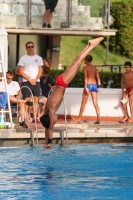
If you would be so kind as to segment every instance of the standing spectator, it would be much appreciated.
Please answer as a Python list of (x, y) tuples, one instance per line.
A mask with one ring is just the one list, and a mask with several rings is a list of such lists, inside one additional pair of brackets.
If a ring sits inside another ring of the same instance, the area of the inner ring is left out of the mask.
[[(101, 92), (101, 83), (99, 74), (96, 68), (91, 64), (93, 57), (90, 55), (89, 55), (85, 58), (85, 62), (86, 66), (83, 68), (84, 76), (84, 91), (85, 89), (84, 93), (86, 90), (86, 96), (83, 92), (83, 98), (81, 106), (79, 118), (79, 123), (81, 119), (81, 115), (84, 109), (83, 107), (85, 107), (85, 104), (87, 100), (87, 95), (91, 94), (92, 99), (93, 103), (94, 106), (96, 111), (97, 117), (96, 123), (95, 121), (94, 124), (99, 124), (100, 122), (100, 110), (97, 102), (98, 92)], [(98, 86), (97, 84), (98, 82)]]
[(42, 94), (42, 99), (41, 97), (39, 101), (40, 105), (40, 113), (39, 117), (41, 117), (44, 113), (45, 107), (49, 92), (52, 87), (53, 82), (51, 77), (49, 76), (50, 72), (50, 69), (49, 68), (44, 66), (44, 74), (40, 79), (40, 83)]
[[(124, 111), (124, 118), (120, 121), (119, 122), (119, 123), (132, 122), (133, 122), (133, 71), (131, 69), (132, 65), (131, 62), (126, 62), (124, 65), (125, 71), (127, 72), (123, 73), (121, 81), (122, 95), (123, 100), (122, 98), (121, 103), (121, 104)], [(129, 116), (126, 103), (127, 103), (128, 99), (129, 99), (130, 112), (131, 116), (130, 118)], [(124, 83), (126, 83), (126, 89), (124, 92)]]
[(54, 12), (54, 10), (58, 2), (58, 0), (44, 0), (45, 4), (45, 8), (46, 8), (44, 15), (43, 29), (44, 28), (48, 27), (46, 28), (52, 28), (51, 24), (52, 18), (52, 12)]
[[(43, 62), (42, 58), (34, 53), (34, 43), (29, 41), (30, 42), (27, 42), (25, 46), (27, 51), (27, 54), (26, 54), (20, 58), (18, 65), (20, 66), (19, 69), (19, 73), (23, 78), (23, 86), (25, 86), (29, 87), (32, 92), (34, 98), (35, 114), (34, 118), (36, 118), (38, 110), (38, 98), (40, 94), (40, 78), (42, 74), (42, 70)], [(24, 88), (23, 87), (22, 92), (24, 99), (29, 100), (31, 95), (30, 91), (26, 88)]]
[(80, 108), (80, 110), (78, 118), (78, 123), (82, 122), (81, 121), (82, 115), (84, 111), (86, 103), (87, 103), (87, 101), (89, 94), (91, 94), (93, 103), (94, 106), (97, 114), (97, 121), (94, 123), (99, 124), (100, 122), (100, 112), (99, 107), (97, 103), (97, 95), (98, 91), (102, 90), (99, 88), (97, 88), (96, 81), (97, 81), (99, 86), (97, 87), (99, 87), (101, 83), (98, 71), (96, 69), (91, 63), (93, 58), (91, 57), (93, 56), (89, 55), (85, 58), (85, 64), (88, 65), (83, 68), (84, 76), (84, 84), (85, 84), (82, 96), (82, 102)]

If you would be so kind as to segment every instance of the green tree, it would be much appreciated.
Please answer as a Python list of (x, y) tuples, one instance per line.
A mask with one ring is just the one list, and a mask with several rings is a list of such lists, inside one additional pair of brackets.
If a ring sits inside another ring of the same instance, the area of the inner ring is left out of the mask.
[(114, 18), (115, 19), (114, 24), (112, 28), (117, 29), (117, 32), (115, 37), (112, 37), (111, 36), (109, 45), (111, 50), (125, 56), (133, 57), (133, 2), (132, 2), (129, 0), (120, 0), (116, 1), (112, 0), (111, 3), (111, 14)]

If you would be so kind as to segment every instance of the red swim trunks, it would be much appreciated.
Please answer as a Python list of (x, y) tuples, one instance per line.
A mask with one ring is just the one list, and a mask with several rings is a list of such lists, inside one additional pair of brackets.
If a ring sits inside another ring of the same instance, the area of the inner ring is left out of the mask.
[(129, 93), (132, 89), (133, 91), (133, 88), (126, 88), (127, 93)]
[(62, 75), (59, 75), (56, 79), (55, 83), (57, 86), (61, 86), (65, 88), (69, 85), (67, 84), (65, 84), (63, 80)]

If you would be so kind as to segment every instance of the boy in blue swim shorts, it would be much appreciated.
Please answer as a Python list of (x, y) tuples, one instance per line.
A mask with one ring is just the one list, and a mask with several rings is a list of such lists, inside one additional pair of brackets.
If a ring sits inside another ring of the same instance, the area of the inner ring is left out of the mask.
[(91, 64), (92, 60), (93, 59), (91, 55), (89, 55), (85, 58), (85, 62), (86, 66), (83, 68), (84, 76), (84, 89), (82, 99), (81, 108), (80, 106), (80, 111), (78, 119), (79, 124), (81, 122), (81, 118), (87, 101), (89, 95), (90, 93), (92, 98), (93, 104), (96, 110), (97, 118), (96, 122), (93, 123), (98, 124), (100, 123), (100, 110), (97, 102), (98, 92), (101, 92), (101, 83), (99, 74), (96, 68)]
[(87, 84), (87, 89), (88, 87), (89, 92), (98, 92), (98, 89), (97, 84)]

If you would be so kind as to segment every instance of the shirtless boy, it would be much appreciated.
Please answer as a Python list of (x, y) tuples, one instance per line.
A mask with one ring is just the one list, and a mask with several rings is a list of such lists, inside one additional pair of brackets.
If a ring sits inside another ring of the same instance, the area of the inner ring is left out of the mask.
[(75, 60), (70, 67), (66, 69), (63, 73), (56, 78), (56, 81), (55, 86), (52, 93), (48, 98), (47, 103), (45, 109), (45, 113), (40, 119), (40, 120), (42, 124), (45, 128), (45, 135), (46, 143), (45, 148), (51, 148), (52, 139), (53, 135), (53, 127), (57, 120), (57, 115), (55, 115), (55, 113), (58, 109), (63, 99), (63, 98), (65, 91), (66, 88), (71, 81), (72, 81), (81, 65), (83, 60), (84, 60), (90, 51), (96, 46), (105, 38), (102, 37), (101, 37), (91, 40), (88, 41), (88, 44), (76, 58)]
[[(119, 121), (121, 123), (129, 122), (133, 122), (133, 71), (131, 70), (132, 64), (131, 66), (131, 62), (126, 62), (124, 65), (124, 67), (126, 72), (124, 73), (123, 73), (121, 81), (122, 95), (123, 98), (127, 98), (128, 95), (129, 100), (130, 112), (131, 116), (130, 118), (128, 114), (127, 105), (125, 103), (121, 103), (123, 109), (125, 114), (123, 120)], [(126, 83), (126, 89), (124, 92), (124, 83)]]
[[(82, 102), (80, 110), (79, 119), (78, 117), (78, 122), (82, 121), (81, 120), (81, 117), (84, 110), (85, 105), (89, 95), (90, 93), (92, 98), (93, 104), (94, 106), (96, 111), (97, 117), (96, 123), (95, 121), (94, 124), (99, 124), (100, 122), (100, 112), (99, 107), (97, 101), (98, 92), (101, 92), (101, 83), (99, 74), (96, 68), (91, 64), (93, 57), (90, 55), (89, 55), (85, 58), (85, 62), (86, 66), (83, 68), (84, 78), (84, 89)], [(97, 84), (98, 82), (98, 86)]]

